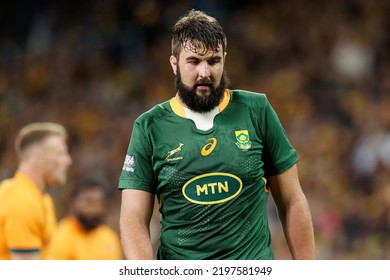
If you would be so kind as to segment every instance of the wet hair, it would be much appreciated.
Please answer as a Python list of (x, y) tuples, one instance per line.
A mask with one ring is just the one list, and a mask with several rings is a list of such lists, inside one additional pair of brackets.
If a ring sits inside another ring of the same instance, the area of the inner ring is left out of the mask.
[(218, 52), (221, 45), (222, 47), (222, 52), (226, 51), (227, 43), (227, 39), (222, 27), (215, 18), (208, 15), (203, 12), (195, 10), (192, 10), (178, 20), (172, 29), (172, 39), (171, 43), (172, 53), (175, 57), (179, 57), (180, 52), (182, 47), (188, 47), (194, 52), (203, 55), (209, 51)]
[(67, 134), (66, 129), (61, 125), (56, 123), (48, 122), (38, 122), (36, 123), (32, 123), (25, 126), (20, 130), (16, 138), (15, 143), (15, 150), (18, 157), (20, 158), (25, 150), (31, 146), (42, 142), (48, 137), (53, 135), (57, 135), (66, 138)]

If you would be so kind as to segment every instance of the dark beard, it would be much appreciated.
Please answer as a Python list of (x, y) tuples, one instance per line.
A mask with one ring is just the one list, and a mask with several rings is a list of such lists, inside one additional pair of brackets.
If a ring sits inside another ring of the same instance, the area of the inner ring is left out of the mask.
[(103, 222), (103, 216), (99, 215), (91, 217), (88, 217), (84, 215), (80, 214), (75, 214), (76, 219), (77, 219), (86, 231), (90, 231), (96, 228), (102, 224)]
[[(220, 83), (216, 89), (210, 80), (204, 79), (197, 81), (195, 85), (191, 88), (184, 85), (181, 78), (180, 70), (178, 67), (176, 78), (176, 88), (181, 101), (191, 110), (196, 112), (203, 113), (209, 112), (220, 104), (223, 99), (225, 90), (228, 86), (228, 79), (225, 70), (222, 75)], [(196, 87), (199, 85), (208, 85), (210, 88), (210, 94), (208, 97), (198, 96), (196, 93)]]

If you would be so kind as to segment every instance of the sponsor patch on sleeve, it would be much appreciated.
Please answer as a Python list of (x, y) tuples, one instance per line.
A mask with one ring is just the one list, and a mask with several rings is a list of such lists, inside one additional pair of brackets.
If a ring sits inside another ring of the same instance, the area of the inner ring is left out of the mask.
[(126, 155), (123, 167), (122, 169), (123, 171), (134, 172), (135, 168), (135, 165), (136, 159), (135, 155)]

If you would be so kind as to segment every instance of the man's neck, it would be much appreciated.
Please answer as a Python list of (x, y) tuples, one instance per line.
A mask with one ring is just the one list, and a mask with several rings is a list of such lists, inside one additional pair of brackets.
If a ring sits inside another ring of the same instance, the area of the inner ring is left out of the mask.
[(34, 182), (41, 192), (45, 192), (46, 188), (46, 186), (40, 172), (30, 165), (25, 163), (21, 163), (18, 168), (18, 172), (19, 171), (28, 177)]

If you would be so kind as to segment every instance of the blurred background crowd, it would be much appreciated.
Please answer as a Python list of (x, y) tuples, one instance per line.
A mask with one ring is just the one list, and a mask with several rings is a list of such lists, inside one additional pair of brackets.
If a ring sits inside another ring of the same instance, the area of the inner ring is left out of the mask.
[[(73, 162), (69, 176), (69, 185), (82, 174), (98, 174), (108, 180), (111, 187), (111, 208), (108, 222), (117, 230), (121, 194), (116, 188), (134, 121), (137, 116), (154, 105), (174, 96), (174, 77), (169, 66), (170, 46), (170, 30), (176, 20), (190, 8), (200, 9), (217, 18), (224, 27), (228, 37), (227, 71), (231, 81), (231, 87), (266, 93), (277, 112), (300, 158), (299, 166), (301, 182), (311, 206), (316, 237), (318, 259), (390, 259), (390, 0), (333, 0), (321, 1), (299, 0), (282, 1), (186, 0), (136, 0), (34, 1), (23, 0), (19, 1), (3, 1), (0, 5), (0, 180), (13, 176), (17, 163), (13, 146), (18, 129), (31, 121), (56, 121), (67, 127), (70, 135), (69, 144)], [(274, 207), (270, 201), (270, 219), (277, 259), (289, 258)], [(54, 189), (52, 194), (57, 204), (58, 217), (62, 216), (65, 210), (64, 198), (68, 188)]]

